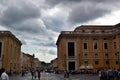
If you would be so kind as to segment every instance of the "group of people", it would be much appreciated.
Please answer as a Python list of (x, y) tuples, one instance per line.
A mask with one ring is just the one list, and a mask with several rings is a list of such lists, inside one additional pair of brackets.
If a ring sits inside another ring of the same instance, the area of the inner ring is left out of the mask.
[(99, 74), (100, 80), (120, 80), (120, 71), (116, 69), (109, 69), (107, 70), (103, 69), (99, 71)]
[(0, 80), (9, 80), (9, 77), (7, 73), (6, 73), (4, 68), (1, 68), (0, 71)]
[(38, 78), (38, 80), (40, 80), (41, 75), (40, 70), (33, 70), (35, 69), (31, 70), (32, 80), (33, 80), (34, 77), (35, 79)]

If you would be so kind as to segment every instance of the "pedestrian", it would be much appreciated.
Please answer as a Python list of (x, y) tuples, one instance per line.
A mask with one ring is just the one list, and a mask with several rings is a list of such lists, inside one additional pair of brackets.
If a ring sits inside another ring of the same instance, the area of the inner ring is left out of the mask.
[(7, 73), (6, 73), (4, 68), (2, 68), (1, 70), (0, 68), (1, 75), (1, 79), (0, 80), (9, 80), (9, 77)]
[(108, 72), (108, 80), (114, 80), (114, 71), (111, 69), (109, 69)]
[(26, 71), (22, 70), (22, 77), (25, 76), (25, 72)]
[(116, 69), (114, 69), (114, 80), (119, 80), (119, 71)]
[(37, 71), (35, 69), (34, 74), (35, 80), (36, 80), (37, 75)]
[(64, 74), (64, 78), (69, 78), (69, 71), (65, 70)]
[(65, 69), (64, 74), (64, 78), (68, 77), (67, 76), (67, 71)]
[(31, 70), (31, 72), (32, 80), (33, 80), (34, 74), (34, 70)]
[(69, 78), (69, 71), (67, 71), (67, 78)]
[(103, 69), (99, 71), (99, 74), (100, 80), (107, 80), (107, 71), (104, 69)]
[(38, 80), (40, 80), (41, 75), (40, 70), (37, 71), (38, 75)]

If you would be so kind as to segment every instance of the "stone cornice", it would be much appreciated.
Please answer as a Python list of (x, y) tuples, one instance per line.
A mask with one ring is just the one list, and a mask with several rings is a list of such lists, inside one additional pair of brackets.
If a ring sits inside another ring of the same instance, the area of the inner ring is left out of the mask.
[(56, 41), (56, 45), (58, 45), (58, 43), (61, 38), (61, 37), (65, 36), (67, 36), (65, 37), (70, 36), (68, 37), (73, 36), (71, 37), (75, 36), (73, 37), (78, 36), (82, 36), (80, 37), (85, 36), (83, 37), (88, 36), (111, 36), (111, 37), (116, 34), (120, 34), (120, 23), (119, 23), (115, 25), (83, 25), (76, 28), (75, 29), (74, 31), (62, 31), (58, 38), (57, 43)]
[(2, 37), (7, 36), (5, 37), (10, 37), (16, 41), (21, 45), (22, 45), (21, 41), (17, 38), (14, 36), (16, 35), (14, 35), (9, 31), (0, 31), (0, 36), (4, 36)]

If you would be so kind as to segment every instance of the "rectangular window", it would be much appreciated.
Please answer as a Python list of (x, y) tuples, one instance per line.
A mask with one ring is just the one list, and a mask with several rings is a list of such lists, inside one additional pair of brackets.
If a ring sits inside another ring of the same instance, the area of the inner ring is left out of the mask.
[(75, 56), (75, 49), (74, 42), (68, 42), (68, 56)]
[(94, 45), (94, 49), (98, 49), (98, 47), (97, 42), (93, 42), (95, 43), (92, 45)]
[(98, 54), (96, 53), (94, 54), (95, 58), (98, 58)]
[(109, 56), (106, 52), (105, 54), (105, 58), (108, 58)]
[(116, 49), (116, 42), (114, 42), (114, 49)]
[(84, 43), (83, 45), (85, 50), (86, 48), (87, 50), (87, 43)]
[(95, 65), (98, 65), (99, 63), (99, 61), (95, 61)]
[(1, 58), (2, 50), (2, 42), (0, 42), (0, 56)]
[(106, 61), (107, 66), (109, 63), (109, 61)]
[(84, 58), (88, 58), (88, 54), (86, 52), (84, 55)]
[(119, 56), (119, 55), (116, 51), (115, 56), (117, 59)]
[(118, 63), (120, 62), (116, 61), (116, 65), (120, 64)]
[(108, 43), (104, 43), (104, 49), (108, 49)]
[(85, 67), (86, 66), (88, 66), (88, 61), (86, 59), (84, 62)]

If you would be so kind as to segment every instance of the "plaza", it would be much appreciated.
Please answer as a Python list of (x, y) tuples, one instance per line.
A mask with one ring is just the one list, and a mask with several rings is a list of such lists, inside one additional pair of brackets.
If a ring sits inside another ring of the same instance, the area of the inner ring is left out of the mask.
[[(42, 72), (41, 75), (41, 79), (39, 80), (99, 80), (99, 76), (98, 75), (86, 74), (74, 74), (72, 75), (71, 73), (69, 78), (64, 78), (64, 74), (58, 74), (50, 73)], [(26, 75), (22, 77), (21, 75), (14, 75), (10, 76), (10, 80), (32, 80), (32, 77), (30, 73), (26, 74)], [(33, 80), (38, 80), (38, 78), (35, 79), (34, 77)]]

